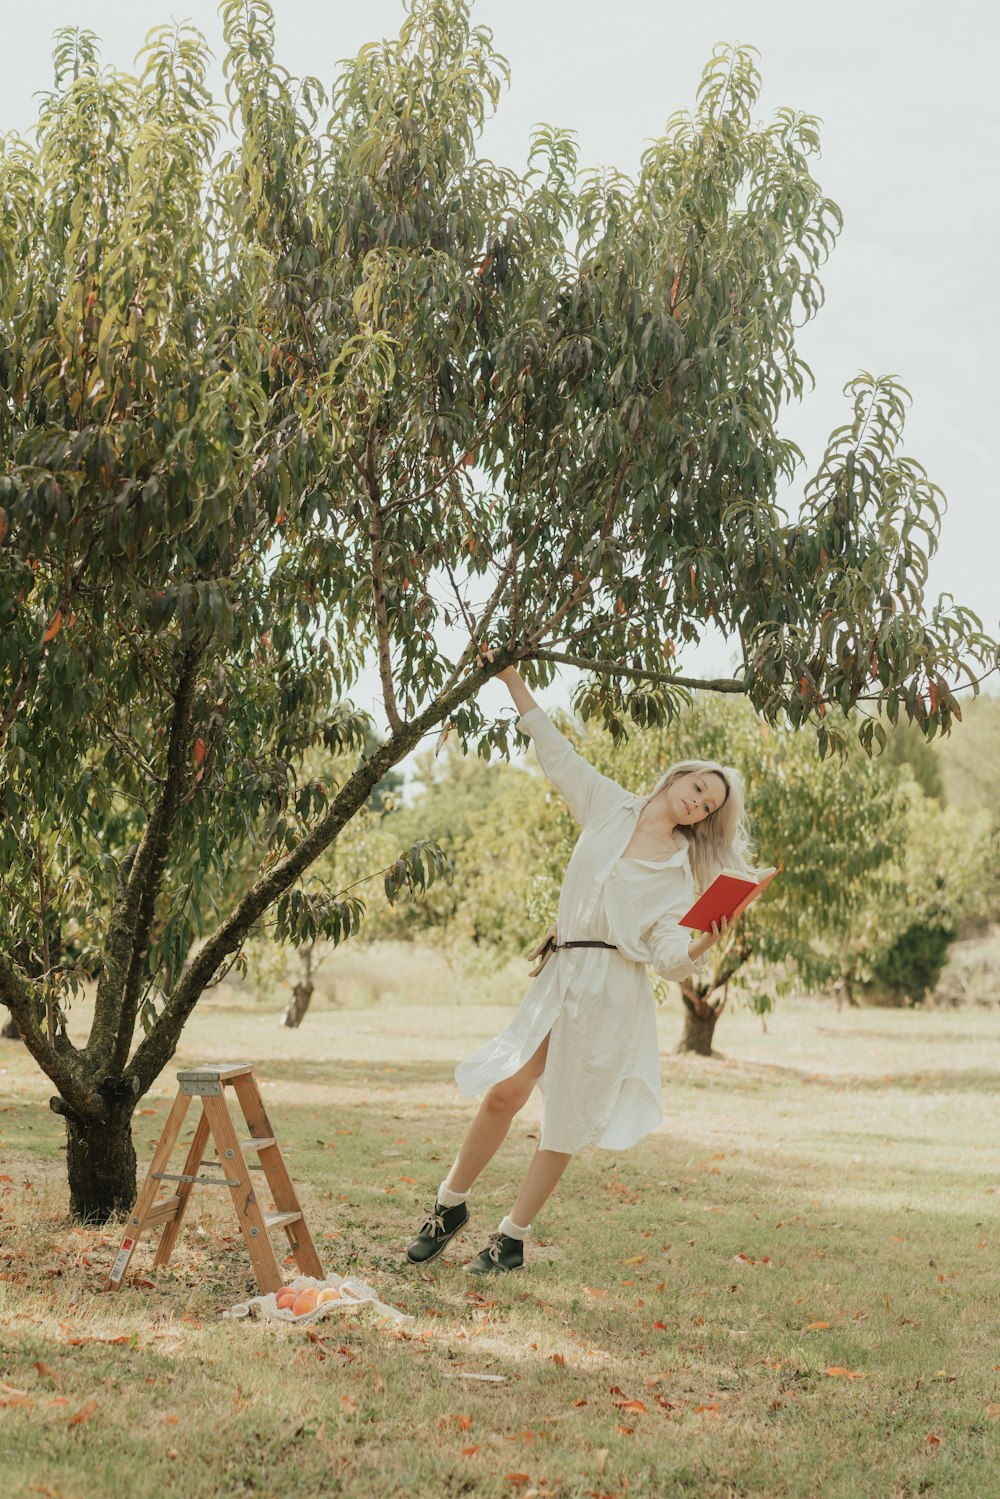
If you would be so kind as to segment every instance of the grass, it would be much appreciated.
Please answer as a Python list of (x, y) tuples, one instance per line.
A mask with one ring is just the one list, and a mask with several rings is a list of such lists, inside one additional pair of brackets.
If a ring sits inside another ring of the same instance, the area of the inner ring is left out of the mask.
[[(5, 1494), (70, 1499), (119, 1496), (391, 1496), (642, 1496), (980, 1499), (996, 1493), (1000, 1378), (998, 1306), (996, 1019), (987, 1009), (836, 1012), (831, 1003), (786, 1003), (762, 1030), (747, 1013), (726, 1014), (719, 1028), (722, 1062), (673, 1057), (679, 1012), (662, 1014), (666, 1118), (659, 1132), (621, 1157), (591, 1150), (576, 1160), (543, 1216), (525, 1274), (471, 1284), (460, 1268), (506, 1209), (533, 1148), (538, 1116), (531, 1103), (473, 1197), (475, 1229), (422, 1273), (401, 1256), (472, 1112), (450, 1079), (453, 1062), (504, 1022), (505, 1008), (386, 1000), (368, 1008), (318, 1007), (298, 1033), (277, 1028), (277, 1012), (225, 987), (209, 998), (189, 1026), (175, 1065), (237, 1055), (253, 1062), (327, 1266), (362, 1275), (414, 1319), (397, 1329), (345, 1317), (308, 1330), (221, 1321), (220, 1312), (254, 1290), (226, 1194), (202, 1190), (171, 1265), (151, 1273), (152, 1238), (139, 1246), (130, 1271), (138, 1281), (110, 1298), (99, 1293), (121, 1230), (76, 1227), (67, 1219), (60, 1122), (45, 1107), (51, 1089), (19, 1045), (1, 1043), (0, 1483)], [(148, 1159), (175, 1089), (169, 1072), (135, 1118), (140, 1163)]]

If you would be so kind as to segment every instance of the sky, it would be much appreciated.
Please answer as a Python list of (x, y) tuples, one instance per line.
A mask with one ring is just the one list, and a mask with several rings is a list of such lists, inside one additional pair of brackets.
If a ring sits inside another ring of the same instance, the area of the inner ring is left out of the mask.
[[(996, 635), (1000, 595), (996, 580), (1000, 539), (997, 360), (1000, 332), (995, 264), (1000, 232), (1000, 189), (995, 164), (1000, 144), (1000, 94), (994, 77), (1000, 10), (992, 0), (955, 0), (946, 7), (920, 0), (701, 0), (693, 7), (652, 0), (478, 0), (472, 10), (511, 64), (511, 82), (484, 134), (481, 152), (499, 163), (523, 170), (531, 128), (541, 120), (577, 131), (582, 165), (612, 165), (634, 173), (646, 141), (660, 134), (673, 111), (692, 106), (703, 67), (719, 41), (756, 46), (763, 87), (756, 114), (763, 121), (784, 105), (820, 116), (823, 154), (813, 171), (844, 214), (844, 233), (822, 273), (827, 303), (798, 341), (816, 376), (816, 390), (786, 412), (781, 429), (803, 448), (812, 472), (833, 429), (849, 418), (842, 388), (859, 370), (897, 375), (913, 395), (904, 448), (944, 491), (949, 503), (928, 592), (948, 592), (977, 612)], [(0, 0), (0, 130), (28, 130), (36, 112), (31, 95), (51, 85), (51, 36), (59, 25), (84, 25), (102, 37), (104, 61), (128, 69), (149, 28), (174, 19), (192, 19), (220, 54), (221, 29), (214, 0), (38, 0), (32, 7)], [(368, 41), (396, 33), (403, 10), (399, 0), (275, 0), (278, 60), (294, 74), (311, 73), (329, 82), (342, 59)], [(683, 659), (681, 669), (704, 675), (729, 673), (735, 659), (726, 641), (714, 637)], [(370, 674), (354, 697), (384, 723), (376, 677)], [(542, 699), (546, 706), (568, 706), (573, 675), (567, 670)], [(503, 687), (495, 682), (484, 689), (483, 706), (496, 711), (507, 701)]]

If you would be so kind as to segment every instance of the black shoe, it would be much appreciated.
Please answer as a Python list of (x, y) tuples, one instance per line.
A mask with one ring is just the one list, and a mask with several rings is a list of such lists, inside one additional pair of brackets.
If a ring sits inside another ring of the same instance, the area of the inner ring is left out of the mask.
[(464, 1226), (469, 1218), (469, 1210), (464, 1202), (454, 1207), (446, 1208), (436, 1201), (433, 1210), (414, 1241), (408, 1247), (406, 1253), (408, 1260), (415, 1264), (424, 1264), (435, 1258)]
[(522, 1269), (524, 1264), (523, 1240), (496, 1231), (491, 1235), (487, 1245), (465, 1268), (467, 1272), (474, 1274), (485, 1274)]

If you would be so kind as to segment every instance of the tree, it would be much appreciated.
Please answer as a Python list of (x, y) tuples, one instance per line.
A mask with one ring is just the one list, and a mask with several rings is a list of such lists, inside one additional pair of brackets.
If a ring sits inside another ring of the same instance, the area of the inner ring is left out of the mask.
[(859, 918), (845, 930), (842, 951), (844, 979), (849, 991), (862, 986), (869, 994), (895, 1004), (922, 1002), (928, 990), (933, 990), (946, 962), (948, 949), (962, 925), (974, 925), (987, 919), (996, 896), (996, 830), (987, 807), (943, 808), (914, 785), (907, 787), (903, 823), (895, 838), (882, 899), (857, 913)]
[[(562, 848), (553, 837), (534, 838), (545, 812), (547, 788), (538, 778), (501, 762), (487, 765), (480, 758), (464, 755), (452, 739), (437, 757), (430, 750), (415, 758), (415, 773), (421, 789), (408, 806), (400, 807), (384, 825), (382, 850), (387, 860), (392, 847), (409, 846), (424, 836), (449, 858), (453, 871), (448, 883), (437, 883), (422, 900), (381, 909), (366, 923), (365, 936), (430, 942), (454, 955), (465, 943), (486, 944), (496, 955), (522, 949), (558, 889)], [(371, 862), (372, 848), (356, 844), (348, 868), (359, 876)]]
[[(589, 671), (580, 699), (611, 729), (667, 722), (695, 683), (680, 671), (683, 649), (712, 619), (742, 643), (734, 677), (704, 686), (747, 696), (768, 721), (811, 727), (825, 751), (845, 743), (844, 715), (863, 699), (934, 734), (959, 712), (954, 689), (997, 649), (966, 610), (921, 602), (939, 521), (940, 492), (901, 447), (905, 394), (893, 380), (861, 375), (850, 384), (851, 406), (789, 522), (776, 497), (803, 457), (777, 430), (781, 409), (809, 380), (794, 336), (823, 300), (818, 275), (841, 221), (810, 172), (819, 139), (814, 118), (783, 109), (764, 127), (752, 120), (760, 81), (749, 49), (719, 49), (708, 65), (693, 112), (674, 115), (633, 181), (611, 170), (579, 174), (571, 135), (540, 126), (525, 175), (478, 158), (478, 131), (499, 98), (507, 67), (463, 0), (410, 0), (397, 39), (366, 45), (325, 91), (315, 79), (291, 80), (273, 57), (273, 15), (264, 0), (222, 0), (225, 66), (235, 139), (227, 139), (205, 84), (206, 42), (188, 27), (152, 33), (136, 77), (101, 69), (91, 33), (60, 33), (54, 82), (31, 142), (7, 137), (0, 160), (0, 860), (0, 989), (66, 1120), (73, 1211), (99, 1218), (131, 1202), (134, 1186), (131, 1111), (170, 1059), (191, 1011), (269, 912), (282, 941), (340, 940), (359, 926), (362, 898), (304, 882), (389, 769), (446, 725), (485, 754), (508, 745), (509, 719), (488, 722), (477, 702), (480, 643), (499, 642), (492, 672), (518, 659), (536, 685), (569, 660)], [(370, 649), (379, 663), (388, 735), (365, 755), (365, 718), (344, 706)], [(69, 1041), (64, 1006), (88, 977), (97, 983), (93, 1024), (83, 1047)], [(428, 848), (393, 861), (387, 887), (423, 886), (445, 866)], [(349, 759), (342, 778), (301, 774), (316, 747)], [(50, 929), (74, 942), (72, 960), (53, 964)], [(885, 732), (873, 716), (860, 726), (867, 747)], [(16, 958), (27, 943), (42, 976)]]

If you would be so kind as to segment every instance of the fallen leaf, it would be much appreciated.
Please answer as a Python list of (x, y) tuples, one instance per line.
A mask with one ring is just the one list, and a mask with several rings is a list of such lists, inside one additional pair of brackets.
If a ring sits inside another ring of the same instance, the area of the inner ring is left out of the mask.
[(473, 1445), (462, 1449), (460, 1454), (464, 1457), (470, 1457), (478, 1453), (480, 1449), (478, 1445)]
[(824, 1369), (822, 1372), (831, 1377), (844, 1377), (850, 1380), (859, 1379), (866, 1377), (863, 1372), (849, 1370), (844, 1366), (835, 1366)]
[(610, 1449), (596, 1449), (593, 1453), (593, 1457), (599, 1472), (603, 1472)]
[(356, 1402), (350, 1397), (344, 1394), (340, 1394), (340, 1402), (347, 1413), (352, 1415), (356, 1414), (358, 1408)]
[(636, 1255), (627, 1258), (622, 1262), (627, 1265), (632, 1265), (644, 1263), (646, 1259), (646, 1255)]
[(933, 1448), (939, 1446), (941, 1443), (941, 1438), (933, 1433), (928, 1433), (926, 1439), (927, 1445)]
[(467, 1413), (463, 1413), (457, 1417), (457, 1423), (460, 1430), (467, 1431), (473, 1428), (473, 1419)]
[(805, 1330), (816, 1330), (827, 1329), (832, 1325), (826, 1321), (815, 1321), (806, 1325)]
[(619, 1409), (623, 1411), (628, 1411), (646, 1414), (648, 1413), (647, 1407), (641, 1400), (631, 1399), (632, 1400), (617, 1401), (615, 1402)]
[(720, 1415), (720, 1410), (718, 1404), (714, 1403), (700, 1404), (693, 1407), (694, 1413), (699, 1414), (703, 1413), (716, 1416)]
[(616, 1428), (619, 1433), (626, 1434), (634, 1434), (634, 1427), (618, 1424)]
[(73, 1426), (83, 1424), (94, 1418), (99, 1408), (97, 1399), (90, 1399), (83, 1404), (77, 1412), (68, 1419), (67, 1426)]
[(3, 1382), (0, 1382), (0, 1406), (12, 1406), (21, 1405), (34, 1406), (34, 1397), (28, 1393)]
[(524, 1486), (530, 1483), (530, 1477), (528, 1474), (516, 1472), (510, 1472), (503, 1475), (507, 1480), (518, 1486)]

